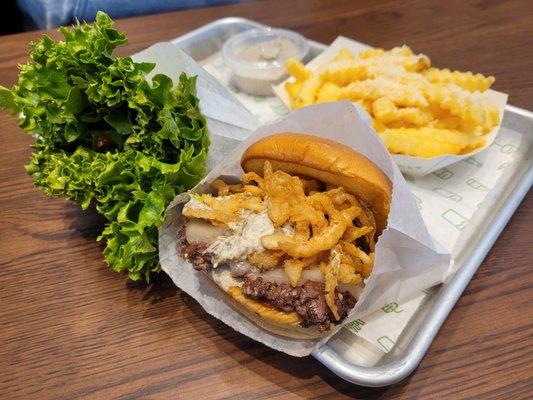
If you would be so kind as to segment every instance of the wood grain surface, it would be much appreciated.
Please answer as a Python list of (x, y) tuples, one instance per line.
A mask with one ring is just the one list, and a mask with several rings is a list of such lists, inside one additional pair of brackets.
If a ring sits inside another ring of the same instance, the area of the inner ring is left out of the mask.
[[(29, 157), (31, 140), (5, 111), (0, 117), (0, 399), (107, 399), (111, 398), (266, 399), (337, 398), (445, 399), (531, 398), (533, 391), (533, 333), (532, 292), (533, 280), (531, 242), (533, 219), (531, 195), (523, 202), (454, 309), (416, 372), (407, 380), (390, 388), (366, 389), (343, 381), (312, 358), (294, 358), (278, 353), (235, 332), (208, 315), (193, 300), (176, 289), (167, 278), (149, 286), (128, 281), (105, 266), (96, 238), (103, 221), (95, 212), (81, 212), (78, 206), (61, 199), (46, 198), (22, 169)], [(119, 51), (129, 55), (160, 41), (172, 39), (219, 17), (240, 16), (295, 30), (312, 39), (327, 43), (340, 34), (385, 48), (407, 42), (416, 51), (428, 53), (436, 65), (496, 75), (495, 89), (509, 93), (511, 104), (533, 110), (533, 51), (533, 3), (529, 1), (406, 1), (297, 1), (257, 2), (165, 14), (118, 21), (116, 25), (127, 33), (130, 43)], [(17, 80), (16, 64), (26, 61), (27, 42), (40, 36), (39, 32), (0, 37), (0, 84), (11, 85)]]

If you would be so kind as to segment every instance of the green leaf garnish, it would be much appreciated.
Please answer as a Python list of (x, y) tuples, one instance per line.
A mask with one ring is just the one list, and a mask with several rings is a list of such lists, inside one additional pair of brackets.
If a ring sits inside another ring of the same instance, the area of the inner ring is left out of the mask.
[(194, 186), (204, 174), (209, 142), (205, 118), (199, 112), (199, 101), (195, 94), (196, 78), (181, 74), (176, 89), (169, 77), (159, 74), (147, 82), (146, 75), (154, 69), (155, 64), (134, 62), (130, 57), (112, 57), (113, 52), (117, 46), (126, 42), (126, 36), (112, 28), (112, 21), (105, 13), (99, 12), (94, 24), (79, 24), (71, 28), (60, 28), (65, 40), (56, 43), (47, 35), (31, 45), (30, 62), (20, 67), (19, 82), (10, 90), (0, 86), (0, 106), (22, 114), (20, 126), (35, 136), (34, 150), (27, 171), (47, 195), (62, 196), (78, 202), (84, 210), (92, 204), (107, 218), (108, 222), (98, 239), (105, 242), (104, 254), (107, 263), (116, 271), (126, 271), (131, 279), (150, 279), (151, 274), (160, 271), (157, 253), (158, 227), (162, 224), (164, 210), (175, 195)]

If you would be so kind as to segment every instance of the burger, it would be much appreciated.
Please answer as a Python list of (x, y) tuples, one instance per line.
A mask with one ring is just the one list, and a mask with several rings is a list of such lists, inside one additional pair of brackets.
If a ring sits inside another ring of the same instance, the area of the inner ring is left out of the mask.
[(372, 271), (376, 241), (387, 223), (392, 193), (391, 181), (375, 164), (353, 149), (333, 141), (299, 133), (282, 133), (266, 137), (251, 145), (242, 155), (241, 164), (244, 174), (239, 182), (231, 183), (218, 179), (211, 183), (212, 193), (192, 194), (182, 211), (186, 221), (178, 235), (181, 256), (201, 273), (207, 274), (237, 310), (264, 329), (283, 336), (305, 339), (322, 337), (335, 325), (341, 323), (355, 305), (367, 278)]

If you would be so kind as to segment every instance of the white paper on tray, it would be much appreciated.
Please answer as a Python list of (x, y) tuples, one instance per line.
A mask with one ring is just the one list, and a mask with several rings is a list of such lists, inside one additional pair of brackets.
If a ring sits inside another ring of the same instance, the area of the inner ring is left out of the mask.
[[(415, 202), (404, 179), (380, 140), (371, 129), (368, 116), (358, 107), (348, 102), (337, 102), (309, 107), (290, 114), (280, 122), (261, 127), (243, 142), (219, 165), (215, 167), (194, 190), (204, 186), (220, 176), (242, 176), (243, 172), (240, 167), (240, 155), (251, 143), (271, 134), (288, 131), (311, 134), (335, 140), (356, 149), (377, 164), (393, 181), (393, 198), (388, 228), (383, 232), (377, 244), (374, 269), (358, 302), (345, 322), (349, 322), (392, 302), (400, 302), (422, 289), (430, 287), (441, 282), (449, 266), (449, 254), (444, 248), (433, 241), (426, 229)], [(266, 332), (236, 312), (221, 294), (205, 276), (195, 271), (190, 264), (180, 259), (176, 237), (181, 224), (179, 220), (181, 205), (187, 195), (180, 195), (167, 209), (164, 223), (160, 230), (159, 244), (160, 260), (163, 270), (169, 274), (175, 284), (198, 301), (206, 311), (238, 331), (273, 348), (295, 356), (305, 356), (326, 341), (341, 327), (334, 329), (328, 337), (322, 340), (299, 340), (282, 337)]]
[[(429, 158), (425, 158), (402, 155), (393, 155), (392, 157), (403, 173), (416, 177), (424, 176), (439, 169), (447, 166), (474, 155), (482, 151), (492, 143), (497, 135), (500, 128), (505, 106), (507, 102), (508, 95), (491, 89), (483, 93), (476, 94), (483, 105), (492, 105), (498, 109), (500, 117), (500, 124), (486, 135), (486, 146), (464, 155), (448, 155)], [(341, 49), (345, 48), (356, 54), (365, 50), (371, 49), (373, 47), (342, 36), (339, 36), (327, 49), (318, 56), (309, 62), (306, 67), (313, 71), (319, 71), (327, 67), (327, 65), (337, 54)], [(294, 79), (290, 78), (285, 81), (277, 85), (273, 88), (274, 92), (289, 109), (291, 101), (284, 87), (284, 83)]]
[[(479, 154), (463, 159), (459, 162), (440, 169), (423, 177), (410, 177), (408, 183), (430, 234), (441, 244), (455, 252), (459, 250), (457, 244), (468, 242), (466, 238), (470, 232), (474, 232), (480, 220), (478, 209), (491, 206), (489, 198), (498, 190), (494, 187), (504, 172), (511, 170), (516, 163), (516, 155), (523, 151), (520, 134), (505, 128), (501, 128), (497, 138), (491, 145)], [(408, 300), (400, 303), (391, 303), (379, 310), (351, 322), (330, 339), (328, 346), (332, 348), (343, 358), (360, 366), (373, 366), (388, 352), (395, 346), (398, 339), (426, 298), (423, 290)], [(255, 98), (239, 92), (230, 85), (231, 79), (230, 72), (220, 56), (214, 58), (205, 66), (208, 71), (235, 95), (238, 100), (261, 121), (272, 122), (284, 116), (288, 111), (279, 98), (273, 97), (267, 101), (263, 98)]]
[[(462, 252), (472, 236), (477, 235), (476, 230), (495, 200), (504, 189), (501, 179), (503, 175), (513, 170), (517, 164), (517, 160), (527, 149), (527, 144), (522, 139), (522, 135), (515, 131), (503, 127), (498, 137), (487, 149), (475, 156), (471, 156), (454, 165), (443, 168), (427, 176), (412, 179), (408, 184), (415, 198), (423, 218), (432, 236), (444, 246), (452, 251), (452, 264), (445, 279), (450, 279), (456, 269), (453, 260), (454, 256)], [(360, 365), (372, 366), (386, 353), (392, 349), (405, 328), (428, 296), (425, 291), (421, 291), (409, 300), (401, 303), (391, 303), (381, 309), (348, 324), (343, 331), (331, 339), (328, 344), (343, 357)]]
[[(492, 194), (493, 185), (497, 182), (503, 172), (513, 167), (514, 155), (519, 151), (521, 135), (503, 128), (496, 141), (487, 149), (475, 157), (469, 157), (456, 164), (441, 169), (425, 177), (412, 178), (408, 183), (414, 195), (419, 208), (431, 234), (447, 248), (452, 248), (455, 243), (476, 225), (476, 211), (487, 194)], [(343, 357), (359, 365), (372, 366), (393, 347), (396, 341), (424, 299), (424, 293), (421, 291), (411, 299), (400, 303), (390, 303), (381, 309), (355, 320), (348, 324), (331, 339), (328, 344)], [(195, 62), (175, 47), (171, 48), (166, 44), (158, 44), (133, 57), (139, 61), (157, 62), (156, 71), (165, 73), (176, 79), (181, 68), (200, 76), (198, 86), (207, 88), (198, 92), (202, 106), (209, 113), (209, 107), (214, 104), (210, 99), (208, 87), (215, 87), (217, 92), (228, 101), (235, 102), (229, 92), (225, 92), (209, 74), (205, 74)], [(236, 147), (237, 143), (250, 133), (244, 128), (211, 118), (207, 115), (207, 119), (212, 143), (209, 156), (209, 166), (212, 167), (225, 158), (227, 154)], [(258, 116), (267, 116), (271, 114), (275, 120), (288, 111), (281, 111), (283, 106), (280, 100), (279, 108), (273, 100), (274, 111), (264, 112), (269, 103), (258, 99), (256, 108), (249, 108)], [(250, 121), (250, 126), (254, 123), (247, 112), (238, 103), (232, 105), (237, 125), (244, 121)], [(208, 72), (216, 72), (215, 77), (224, 76), (225, 71), (212, 64)]]

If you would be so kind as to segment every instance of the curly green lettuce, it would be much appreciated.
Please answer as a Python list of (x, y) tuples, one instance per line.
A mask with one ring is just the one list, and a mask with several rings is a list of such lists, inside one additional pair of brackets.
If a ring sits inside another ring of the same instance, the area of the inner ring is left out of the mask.
[(155, 75), (149, 83), (145, 76), (156, 66), (151, 63), (138, 63), (127, 57), (113, 57), (112, 53), (117, 46), (126, 42), (126, 36), (112, 28), (112, 20), (100, 11), (94, 24), (79, 24), (71, 28), (60, 28), (65, 41), (55, 42), (47, 35), (31, 45), (30, 62), (20, 67), (19, 82), (10, 90), (0, 86), (0, 106), (12, 109), (15, 114), (21, 113), (20, 126), (35, 136), (34, 151), (26, 170), (47, 195), (64, 197), (79, 203), (84, 210), (92, 204), (109, 220), (98, 239), (105, 242), (104, 254), (106, 262), (116, 271), (126, 271), (132, 280), (144, 279), (149, 281), (152, 274), (160, 271), (157, 253), (158, 229), (162, 223), (164, 210), (174, 196), (194, 186), (204, 174), (209, 141), (205, 119), (200, 112), (198, 99), (195, 94), (195, 78), (180, 74), (178, 86), (174, 87), (171, 78), (161, 74)]

